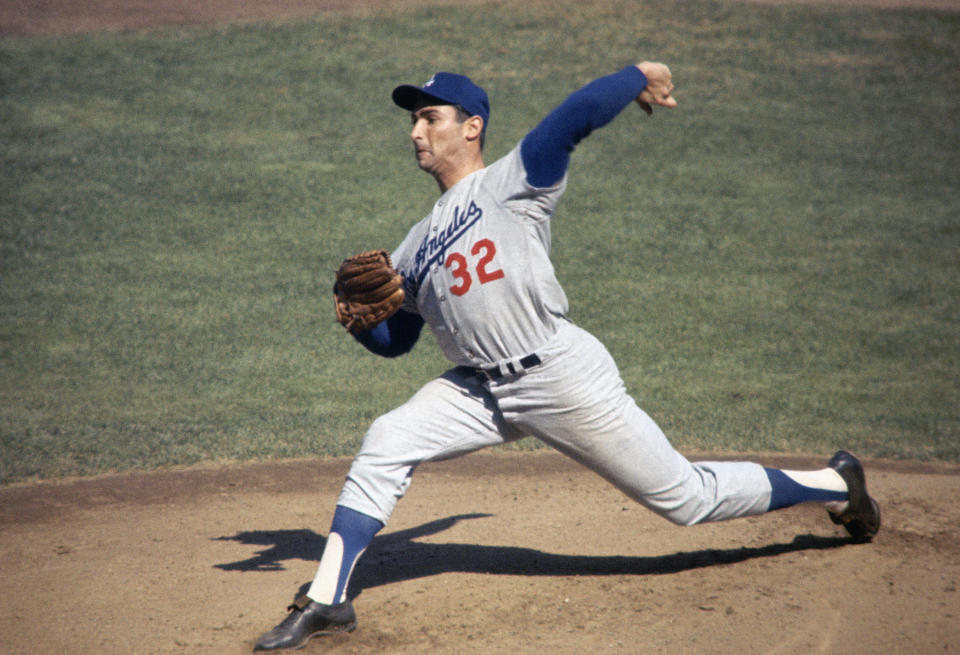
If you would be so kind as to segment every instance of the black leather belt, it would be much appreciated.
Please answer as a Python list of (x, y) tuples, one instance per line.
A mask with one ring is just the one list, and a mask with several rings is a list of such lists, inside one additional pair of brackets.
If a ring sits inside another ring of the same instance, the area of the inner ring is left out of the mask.
[[(495, 367), (491, 368), (481, 368), (475, 369), (479, 376), (494, 381), (499, 381), (506, 377), (500, 367)], [(518, 362), (523, 371), (540, 365), (542, 362), (537, 354), (533, 353), (520, 359)], [(505, 366), (510, 375), (516, 375), (521, 371), (518, 371), (512, 362), (507, 362)]]

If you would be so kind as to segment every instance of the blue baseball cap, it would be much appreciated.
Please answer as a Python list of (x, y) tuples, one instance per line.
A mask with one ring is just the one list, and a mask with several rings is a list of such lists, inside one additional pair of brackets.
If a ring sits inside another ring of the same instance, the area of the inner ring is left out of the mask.
[(395, 88), (392, 93), (392, 100), (402, 108), (412, 112), (421, 96), (437, 100), (439, 104), (459, 105), (472, 115), (477, 115), (483, 118), (485, 131), (489, 119), (490, 107), (488, 97), (485, 91), (465, 76), (447, 72), (438, 72), (422, 87), (411, 85), (402, 85)]

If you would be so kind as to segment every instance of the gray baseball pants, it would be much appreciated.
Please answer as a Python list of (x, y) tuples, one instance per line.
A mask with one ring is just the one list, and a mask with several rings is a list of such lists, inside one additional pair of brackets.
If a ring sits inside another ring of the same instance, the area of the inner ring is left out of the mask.
[(415, 468), (422, 462), (447, 459), (528, 436), (535, 437), (600, 475), (631, 498), (678, 525), (685, 525), (764, 513), (769, 509), (771, 485), (762, 466), (748, 462), (690, 462), (671, 446), (659, 426), (629, 397), (612, 357), (598, 340), (577, 326), (564, 325), (550, 342), (536, 352), (542, 364), (494, 382), (468, 368), (458, 367), (427, 383), (406, 403), (374, 420), (350, 469), (338, 503), (386, 523), (397, 503), (408, 489)]

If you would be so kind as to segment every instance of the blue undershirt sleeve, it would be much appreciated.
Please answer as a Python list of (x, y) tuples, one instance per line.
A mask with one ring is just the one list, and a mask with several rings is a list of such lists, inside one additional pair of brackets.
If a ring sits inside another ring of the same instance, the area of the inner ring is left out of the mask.
[(544, 188), (552, 186), (561, 180), (566, 173), (571, 154), (577, 144), (594, 130), (607, 124), (646, 88), (647, 81), (645, 75), (635, 66), (629, 66), (618, 72), (595, 80), (568, 96), (566, 100), (549, 114), (522, 140), (521, 153), (529, 184), (537, 188)]
[(369, 330), (351, 335), (372, 353), (386, 357), (397, 357), (410, 351), (418, 340), (424, 323), (422, 316), (401, 310), (391, 317)]

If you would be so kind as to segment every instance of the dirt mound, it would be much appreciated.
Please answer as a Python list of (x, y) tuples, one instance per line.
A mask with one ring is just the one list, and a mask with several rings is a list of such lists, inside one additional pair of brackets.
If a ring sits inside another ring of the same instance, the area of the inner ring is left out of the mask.
[[(753, 518), (690, 528), (675, 527), (630, 501), (594, 475), (554, 452), (536, 453), (485, 453), (421, 468), (408, 495), (358, 566), (352, 587), (361, 626), (350, 636), (314, 640), (304, 652), (371, 653), (543, 654), (624, 653), (951, 653), (960, 641), (957, 588), (960, 581), (960, 505), (944, 500), (960, 497), (958, 467), (868, 461), (870, 488), (883, 507), (885, 526), (873, 544), (852, 545), (819, 507), (803, 506)], [(349, 459), (226, 466), (18, 485), (0, 489), (0, 630), (4, 652), (21, 654), (248, 653), (256, 637), (282, 619), (285, 605), (312, 579)], [(762, 464), (792, 467), (820, 465), (823, 461), (761, 456)]]

